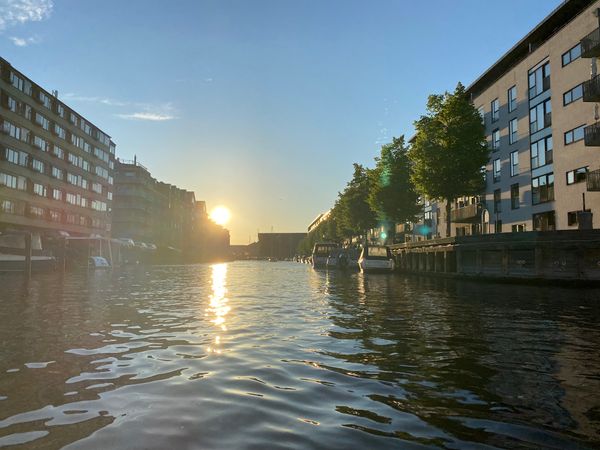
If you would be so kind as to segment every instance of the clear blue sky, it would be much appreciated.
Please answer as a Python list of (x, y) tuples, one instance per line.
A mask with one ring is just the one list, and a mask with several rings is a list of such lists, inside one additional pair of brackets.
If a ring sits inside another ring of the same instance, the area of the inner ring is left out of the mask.
[(232, 209), (232, 243), (247, 243), (259, 231), (303, 231), (317, 214), (328, 209), (351, 175), (353, 161), (371, 166), (381, 144), (400, 134), (411, 135), (413, 121), (423, 113), (427, 95), (453, 89), (458, 81), (468, 85), (559, 4), (560, 0), (446, 1), (260, 0), (248, 1), (58, 0), (0, 0), (0, 55), (48, 90), (57, 89), (63, 100), (113, 137), (119, 158), (130, 159), (135, 153), (156, 178), (196, 192), (197, 199), (206, 199), (209, 209), (222, 204)]

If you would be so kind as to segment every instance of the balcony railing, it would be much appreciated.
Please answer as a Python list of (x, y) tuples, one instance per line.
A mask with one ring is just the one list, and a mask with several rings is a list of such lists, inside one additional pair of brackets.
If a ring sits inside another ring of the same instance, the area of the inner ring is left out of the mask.
[(466, 223), (477, 222), (480, 217), (480, 212), (479, 205), (475, 204), (471, 204), (466, 206), (451, 210), (451, 221), (457, 223)]
[(600, 170), (595, 170), (587, 173), (586, 184), (587, 182), (587, 191), (591, 191), (598, 192), (600, 191)]
[(600, 146), (600, 122), (597, 122), (584, 128), (584, 141), (586, 146)]
[(595, 30), (590, 33), (581, 40), (581, 57), (586, 58), (590, 58), (600, 56), (600, 28), (596, 28)]
[(600, 102), (600, 76), (596, 74), (596, 76), (589, 80), (583, 83), (583, 102)]

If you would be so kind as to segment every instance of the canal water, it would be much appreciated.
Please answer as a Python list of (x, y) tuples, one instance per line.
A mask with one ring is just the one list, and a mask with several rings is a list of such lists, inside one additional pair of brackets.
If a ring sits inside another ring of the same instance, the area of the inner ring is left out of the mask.
[(19, 275), (0, 275), (0, 447), (21, 444), (25, 448), (179, 448), (413, 448), (434, 447), (461, 448), (510, 447), (599, 448), (600, 436), (600, 290), (484, 284), (467, 281), (316, 271), (301, 263), (237, 262), (217, 265), (134, 267), (110, 273), (36, 274), (26, 289)]

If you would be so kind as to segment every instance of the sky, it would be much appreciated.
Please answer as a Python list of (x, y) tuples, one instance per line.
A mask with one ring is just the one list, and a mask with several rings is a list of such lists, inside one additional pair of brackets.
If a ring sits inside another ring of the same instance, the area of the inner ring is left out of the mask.
[(205, 200), (209, 211), (222, 204), (231, 210), (230, 232), (232, 244), (246, 244), (257, 239), (257, 232), (302, 232), (319, 213), (328, 210), (351, 177), (354, 161), (372, 168), (382, 145), (401, 135), (412, 136), (414, 122), (424, 112), (428, 94), (453, 90), (459, 81), (468, 86), (558, 5), (561, 0), (505, 0), (493, 3), (479, 0), (431, 1), (281, 0), (126, 0), (0, 0), (0, 55), (48, 91), (58, 90), (59, 98), (112, 137), (119, 158), (132, 160), (134, 155), (158, 179), (195, 192), (197, 200)]

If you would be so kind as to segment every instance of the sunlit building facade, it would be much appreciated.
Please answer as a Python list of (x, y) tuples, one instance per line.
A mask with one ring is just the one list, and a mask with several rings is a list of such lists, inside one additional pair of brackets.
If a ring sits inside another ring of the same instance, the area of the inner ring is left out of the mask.
[(111, 229), (110, 213), (112, 204), (115, 145), (107, 134), (58, 99), (57, 92), (49, 93), (0, 57), (0, 230), (26, 230), (43, 234), (68, 233), (73, 236), (110, 235)]

